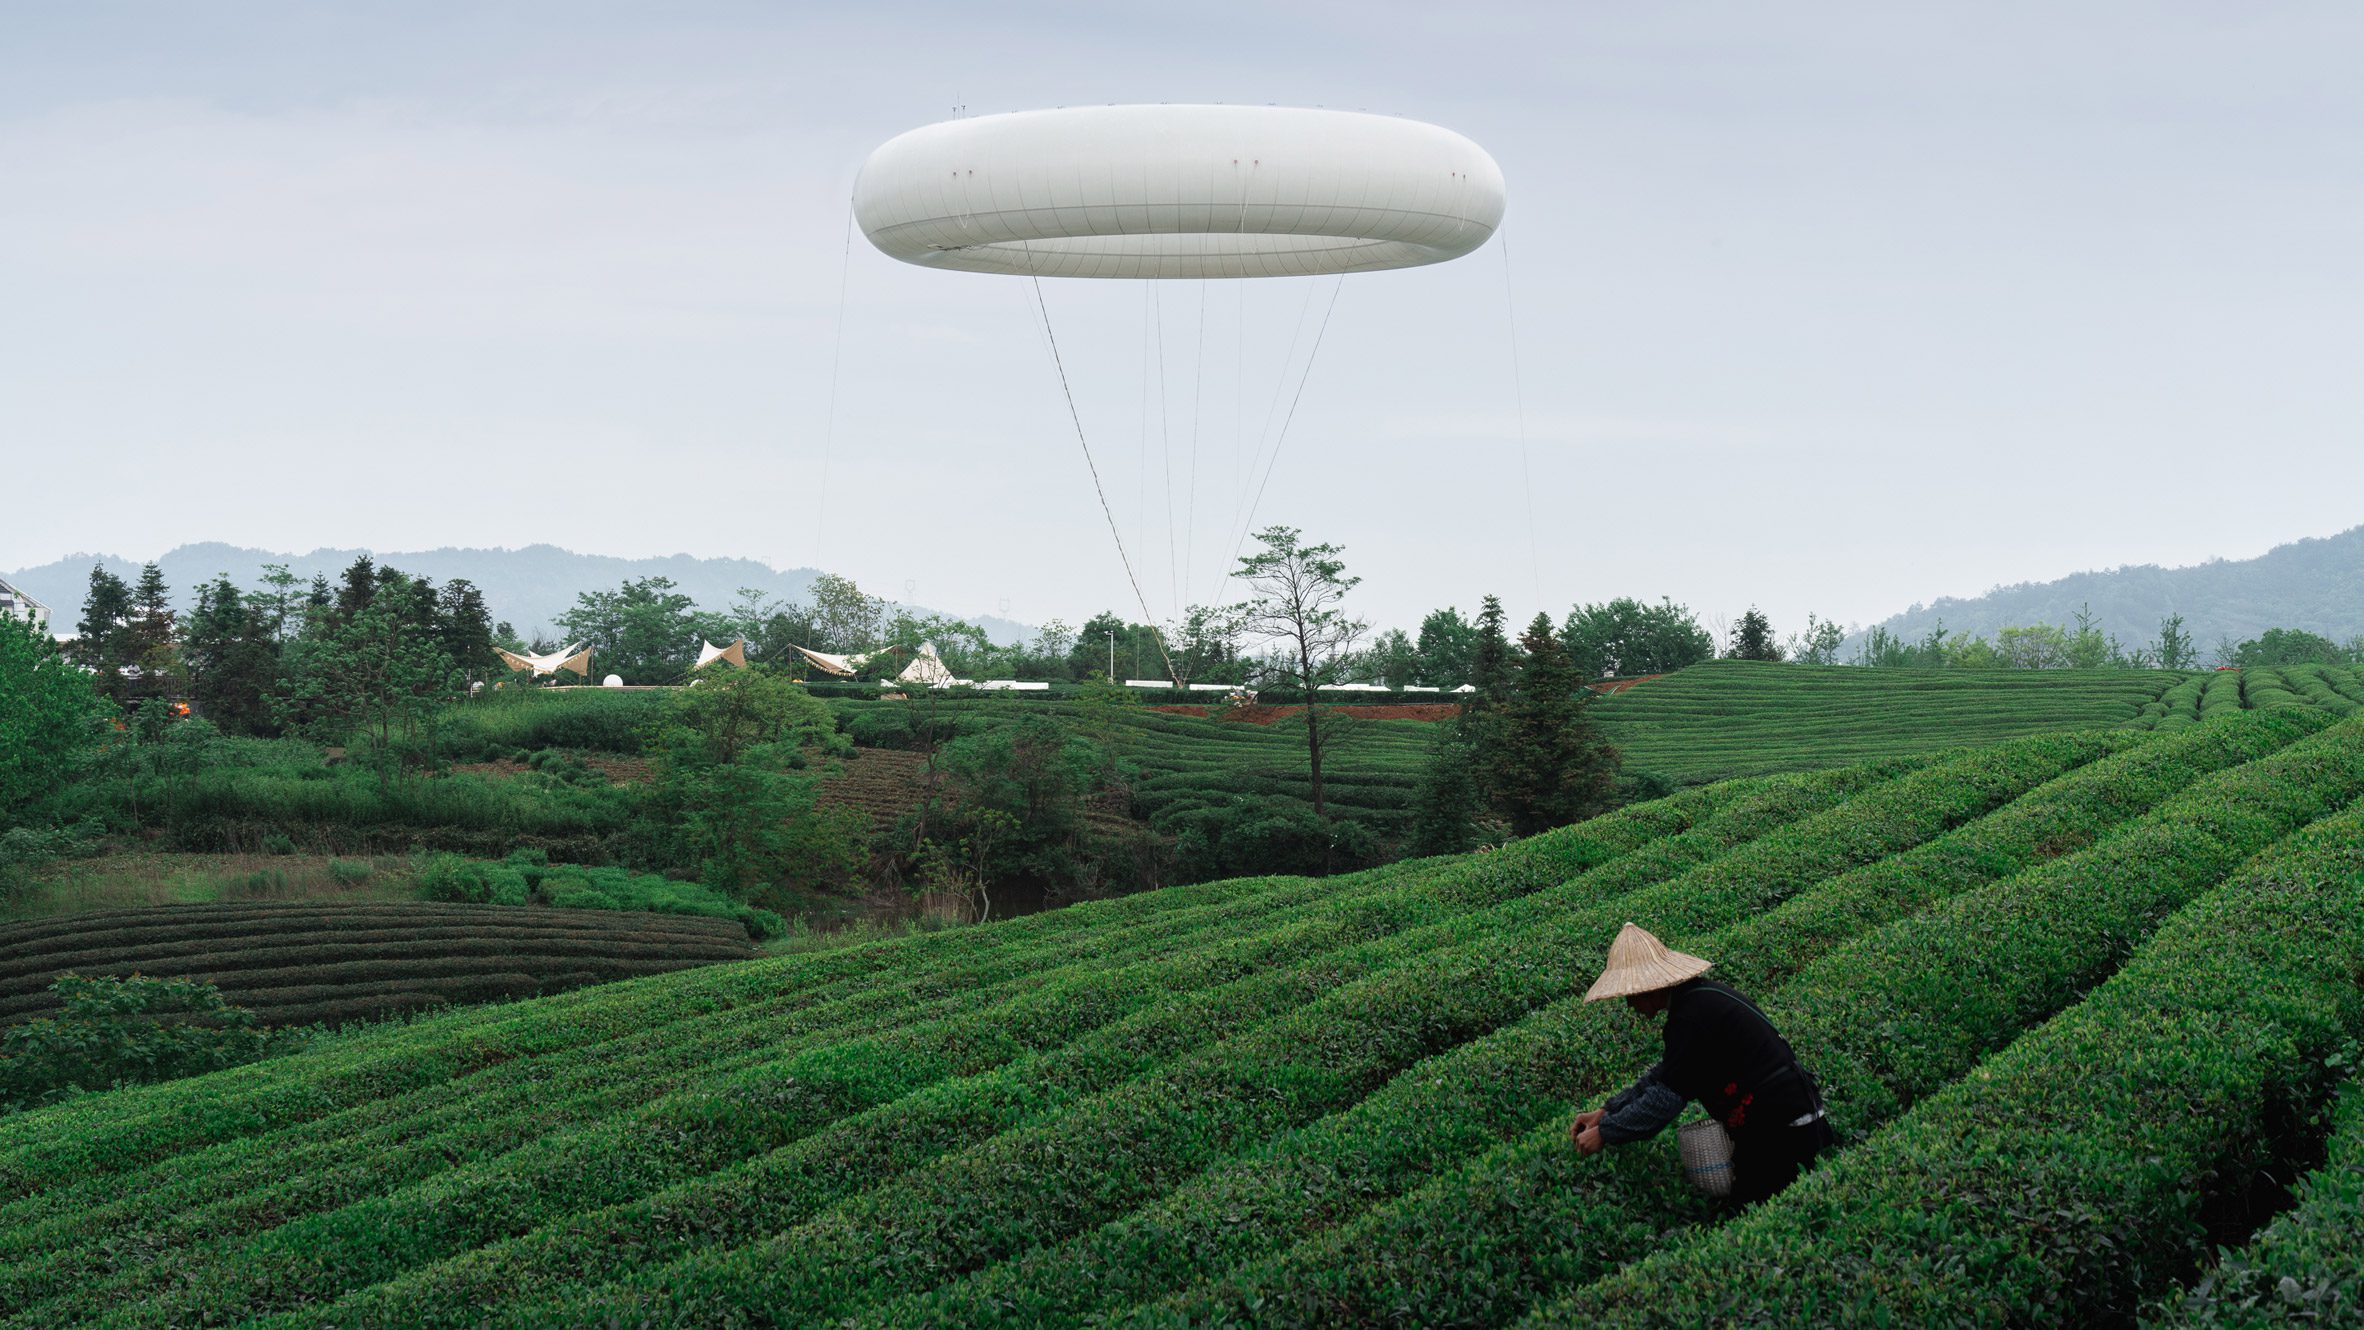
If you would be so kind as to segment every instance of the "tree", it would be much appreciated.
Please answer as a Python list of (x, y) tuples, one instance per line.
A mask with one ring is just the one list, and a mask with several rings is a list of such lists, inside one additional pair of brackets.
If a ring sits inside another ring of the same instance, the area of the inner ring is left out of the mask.
[(2070, 668), (2091, 669), (2124, 663), (2124, 651), (2114, 636), (2104, 634), (2098, 626), (2098, 618), (2086, 603), (2082, 605), (2074, 617), (2074, 628), (2066, 637), (2063, 663)]
[(260, 618), (274, 643), (283, 643), (301, 631), (306, 607), (305, 587), (285, 564), (265, 564), (261, 587), (247, 594), (246, 601)]
[(1249, 587), (1253, 598), (1234, 607), (1234, 616), (1245, 635), (1279, 647), (1280, 672), (1289, 677), (1305, 703), (1311, 800), (1316, 817), (1327, 817), (1321, 763), (1327, 725), (1317, 699), (1320, 686), (1334, 681), (1342, 658), (1367, 629), (1367, 624), (1344, 613), (1342, 600), (1362, 579), (1345, 574), (1340, 547), (1331, 544), (1305, 545), (1298, 529), (1276, 524), (1256, 534), (1261, 550), (1241, 558), (1236, 575)]
[(91, 689), (90, 678), (68, 662), (50, 637), (13, 615), (0, 615), (0, 830), (34, 820), (58, 792), (70, 784), (100, 742), (104, 719), (114, 708)]
[(2274, 628), (2267, 630), (2257, 638), (2242, 641), (2233, 651), (2230, 663), (2242, 667), (2272, 667), (2301, 664), (2340, 664), (2345, 662), (2345, 652), (2328, 637), (2295, 628)]
[(147, 563), (132, 591), (132, 610), (121, 635), (120, 655), (130, 681), (126, 690), (127, 699), (177, 696), (185, 687), (178, 650), (176, 618), (170, 606), (169, 592), (157, 563)]
[(1687, 608), (1666, 599), (1650, 607), (1628, 597), (1572, 610), (1560, 635), (1563, 646), (1585, 678), (1620, 677), (1665, 673), (1714, 657), (1714, 641)]
[(1419, 658), (1417, 683), (1448, 689), (1456, 688), (1467, 682), (1477, 641), (1477, 630), (1451, 606), (1430, 612), (1422, 621), (1417, 637), (1416, 650)]
[(1793, 635), (1790, 641), (1789, 656), (1795, 663), (1811, 665), (1835, 665), (1846, 635), (1845, 630), (1834, 622), (1820, 620), (1816, 615), (1809, 613), (1807, 631), (1802, 635)]
[(1397, 688), (1416, 682), (1419, 668), (1418, 652), (1410, 636), (1400, 629), (1388, 629), (1378, 635), (1368, 649), (1362, 653), (1354, 671), (1358, 682), (1374, 682)]
[(1573, 822), (1606, 808), (1613, 792), (1617, 766), (1616, 752), (1598, 738), (1587, 717), (1589, 690), (1559, 641), (1548, 615), (1539, 614), (1519, 640), (1523, 658), (1507, 697), (1488, 724), (1475, 731), (1480, 744), (1474, 761), (1479, 785), (1490, 804), (1522, 837)]
[(810, 590), (812, 620), (819, 642), (806, 644), (826, 652), (847, 653), (868, 651), (880, 646), (887, 615), (885, 600), (865, 594), (851, 579), (825, 573), (817, 576)]
[(818, 760), (843, 745), (827, 706), (781, 674), (761, 667), (713, 676), (671, 695), (664, 720), (647, 741), (653, 776), (636, 826), (666, 862), (695, 866), (705, 883), (761, 901), (770, 887), (836, 892), (850, 881), (859, 862), (861, 814), (856, 810), (819, 808)]
[(1784, 657), (1768, 618), (1753, 604), (1732, 628), (1724, 656), (1729, 659), (1776, 662)]
[(483, 594), (468, 579), (456, 578), (445, 584), (435, 602), (432, 618), (433, 632), (440, 646), (467, 680), (479, 681), (503, 672), (503, 664), (494, 652), (495, 632)]
[(2183, 630), (2184, 618), (2178, 613), (2169, 615), (2161, 620), (2157, 637), (2146, 651), (2147, 656), (2157, 668), (2169, 670), (2187, 670), (2197, 667), (2198, 650), (2195, 641)]
[(198, 587), (196, 605), (185, 626), (182, 656), (189, 676), (191, 701), (217, 726), (238, 733), (267, 733), (273, 729), (272, 694), (278, 676), (280, 648), (272, 626), (272, 613), (241, 593), (225, 574)]
[(677, 591), (670, 578), (654, 576), (626, 581), (615, 591), (581, 592), (576, 605), (557, 619), (561, 631), (592, 649), (593, 669), (618, 675), (631, 684), (662, 684), (679, 682), (695, 658), (697, 629), (692, 598)]
[(1515, 652), (1506, 635), (1506, 616), (1498, 598), (1488, 595), (1481, 601), (1481, 611), (1472, 629), (1473, 643), (1465, 683), (1474, 689), (1461, 709), (1464, 720), (1507, 702), (1517, 666)]
[(123, 669), (129, 662), (125, 635), (134, 611), (129, 586), (101, 565), (94, 565), (90, 576), (82, 616), (77, 626), (77, 636), (68, 650), (74, 662), (93, 674), (100, 693), (119, 705), (125, 701), (129, 684)]
[(2005, 667), (2023, 669), (2053, 669), (2066, 667), (2069, 663), (2070, 640), (2066, 631), (2055, 625), (2042, 624), (2005, 627), (1997, 631), (1993, 646), (1994, 653)]
[(417, 605), (400, 574), (388, 594), (375, 594), (350, 614), (340, 611), (322, 631), (308, 634), (285, 650), (280, 719), (322, 742), (347, 744), (349, 758), (375, 769), (383, 787), (398, 770), (406, 771), (433, 760), (434, 726), (442, 707), (464, 695), (464, 680), (434, 637), (406, 620), (403, 611)]

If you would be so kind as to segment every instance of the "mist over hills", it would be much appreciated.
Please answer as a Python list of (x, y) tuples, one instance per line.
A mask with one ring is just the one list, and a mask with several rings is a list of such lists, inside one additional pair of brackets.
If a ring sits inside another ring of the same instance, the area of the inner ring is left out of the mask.
[(1990, 636), (2001, 627), (2045, 623), (2070, 625), (2081, 607), (2089, 605), (2100, 627), (2131, 647), (2153, 640), (2163, 617), (2179, 612), (2205, 660), (2221, 640), (2239, 642), (2272, 627), (2301, 628), (2343, 642), (2364, 632), (2364, 525), (2331, 536), (2296, 540), (2248, 560), (2215, 560), (2181, 569), (2142, 565), (2075, 573), (2057, 580), (1998, 587), (1978, 597), (1944, 597), (1885, 619), (1879, 625), (1908, 640), (1924, 636), (1941, 621), (1946, 631)]
[[(258, 585), (266, 564), (284, 564), (307, 581), (317, 573), (333, 579), (364, 552), (377, 561), (440, 583), (466, 577), (484, 593), (491, 614), (530, 637), (540, 629), (555, 634), (555, 623), (581, 592), (613, 588), (628, 579), (664, 575), (703, 609), (726, 609), (741, 588), (755, 588), (783, 600), (803, 599), (821, 570), (806, 568), (780, 570), (755, 560), (674, 555), (641, 559), (581, 554), (543, 543), (520, 548), (447, 548), (410, 552), (327, 548), (294, 555), (207, 541), (178, 547), (157, 559), (178, 607), (193, 604), (195, 585), (225, 573), (242, 588)], [(8, 580), (51, 607), (55, 632), (70, 632), (79, 619), (92, 565), (102, 565), (129, 581), (137, 578), (141, 564), (115, 555), (79, 554), (5, 574)], [(961, 616), (985, 629), (997, 643), (1032, 636), (1033, 628), (994, 616)]]

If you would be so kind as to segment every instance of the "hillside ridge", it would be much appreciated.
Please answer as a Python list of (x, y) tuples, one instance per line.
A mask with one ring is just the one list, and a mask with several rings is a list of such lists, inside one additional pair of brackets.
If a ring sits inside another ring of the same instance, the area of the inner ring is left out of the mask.
[[(2005, 626), (2070, 623), (2088, 605), (2100, 629), (2132, 647), (2151, 641), (2166, 615), (2184, 615), (2184, 632), (2208, 653), (2224, 638), (2237, 643), (2274, 627), (2299, 628), (2341, 641), (2364, 634), (2364, 524), (2331, 535), (2292, 540), (2249, 559), (2219, 559), (2173, 568), (2150, 564), (2081, 571), (2048, 581), (1999, 585), (1976, 597), (1947, 596), (1913, 606), (1874, 625), (1908, 640), (1921, 638), (1941, 622), (1946, 631), (1988, 636)], [(1852, 635), (1841, 656), (1850, 658), (1866, 633)]]

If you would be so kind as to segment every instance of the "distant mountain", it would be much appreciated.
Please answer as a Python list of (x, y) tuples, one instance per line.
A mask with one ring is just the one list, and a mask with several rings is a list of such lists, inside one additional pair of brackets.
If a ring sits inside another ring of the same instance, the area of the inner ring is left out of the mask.
[[(258, 585), (265, 564), (284, 564), (305, 580), (322, 573), (333, 580), (361, 554), (440, 584), (463, 576), (483, 591), (491, 614), (529, 636), (552, 627), (583, 591), (614, 588), (625, 580), (661, 575), (669, 578), (703, 609), (726, 609), (741, 588), (754, 588), (784, 600), (803, 599), (820, 572), (812, 569), (778, 570), (756, 560), (679, 555), (637, 559), (580, 554), (542, 543), (519, 549), (446, 548), (409, 552), (322, 548), (305, 554), (285, 554), (209, 542), (176, 547), (157, 560), (179, 607), (193, 602), (193, 586), (224, 573), (243, 588)], [(114, 555), (75, 554), (55, 562), (6, 574), (7, 579), (51, 607), (54, 631), (69, 632), (78, 621), (92, 566), (99, 563), (128, 581), (136, 579), (141, 565)], [(999, 643), (1031, 637), (1035, 629), (1000, 617), (970, 618)]]
[(2364, 633), (2364, 525), (2331, 536), (2298, 540), (2247, 560), (2218, 560), (2179, 569), (2145, 565), (2076, 573), (2054, 581), (1999, 587), (1975, 598), (1946, 598), (1914, 607), (1879, 624), (1907, 640), (1924, 636), (1941, 620), (1946, 631), (1991, 636), (1998, 628), (2045, 623), (2071, 625), (2080, 607), (2089, 605), (2101, 630), (2114, 634), (2130, 648), (2154, 640), (2161, 619), (2177, 612), (2206, 660), (2221, 639), (2245, 640), (2273, 627), (2301, 628), (2342, 642)]

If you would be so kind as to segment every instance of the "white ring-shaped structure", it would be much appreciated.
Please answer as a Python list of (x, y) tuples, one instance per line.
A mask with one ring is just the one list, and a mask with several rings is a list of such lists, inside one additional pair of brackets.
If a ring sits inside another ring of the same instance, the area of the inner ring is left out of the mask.
[(1302, 276), (1407, 267), (1454, 259), (1481, 246), (1499, 226), (1505, 203), (1503, 178), (1495, 160), (1468, 138), (1426, 123), (1362, 113), (1301, 108), (1182, 105), (1086, 107), (996, 115), (931, 124), (891, 139), (866, 160), (854, 192), (854, 213), (869, 241), (890, 257), (931, 268), (1044, 277), (1217, 278)]

